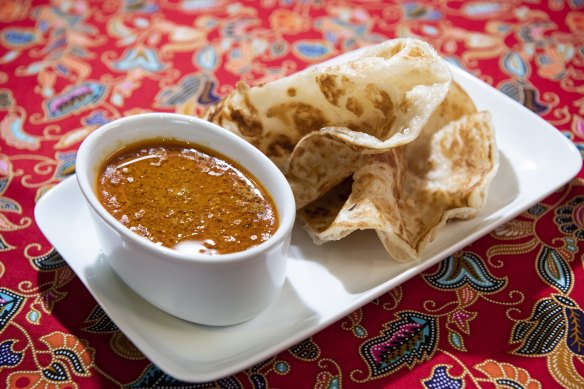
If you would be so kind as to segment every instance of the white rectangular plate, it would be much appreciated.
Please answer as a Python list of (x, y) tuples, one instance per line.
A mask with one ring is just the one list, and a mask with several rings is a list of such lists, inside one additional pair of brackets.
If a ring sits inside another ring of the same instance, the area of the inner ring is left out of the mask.
[(491, 185), (487, 205), (474, 220), (449, 223), (422, 253), (422, 261), (398, 263), (390, 259), (373, 232), (357, 232), (340, 241), (316, 247), (300, 227), (295, 227), (290, 253), (288, 276), (283, 290), (274, 304), (253, 320), (236, 326), (217, 328), (193, 324), (168, 315), (143, 300), (126, 286), (114, 273), (107, 260), (100, 252), (89, 215), (74, 177), (67, 179), (42, 197), (35, 208), (35, 215), (38, 225), (49, 241), (68, 263), (111, 319), (149, 359), (167, 373), (180, 380), (198, 382), (216, 379), (249, 367), (306, 338), (419, 273), (514, 217), (564, 184), (580, 171), (582, 160), (578, 151), (559, 131), (524, 107), (464, 71), (452, 67), (455, 78), (471, 96), (478, 108), (492, 113), (496, 130), (501, 162), (498, 173)]

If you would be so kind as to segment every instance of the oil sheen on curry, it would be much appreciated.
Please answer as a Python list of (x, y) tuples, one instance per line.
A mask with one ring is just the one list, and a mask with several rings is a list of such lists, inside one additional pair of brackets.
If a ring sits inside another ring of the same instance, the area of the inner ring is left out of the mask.
[(200, 146), (173, 140), (158, 139), (127, 146), (113, 154), (102, 167), (98, 180), (98, 197), (103, 206), (119, 221), (131, 230), (155, 243), (184, 252), (210, 254), (224, 254), (242, 251), (259, 244), (270, 238), (275, 232), (279, 223), (277, 212), (273, 200), (262, 185), (245, 169), (222, 155)]

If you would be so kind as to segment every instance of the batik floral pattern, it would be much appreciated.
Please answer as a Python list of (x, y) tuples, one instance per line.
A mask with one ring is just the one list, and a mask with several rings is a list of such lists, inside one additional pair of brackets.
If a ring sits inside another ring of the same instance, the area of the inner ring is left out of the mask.
[(205, 0), (96, 0), (3, 0), (0, 7), (0, 386), (59, 388), (99, 386), (225, 388), (302, 387), (324, 388), (397, 386), (439, 388), (492, 387), (583, 387), (584, 324), (583, 293), (584, 186), (581, 175), (483, 238), (305, 340), (233, 376), (209, 383), (187, 384), (169, 376), (152, 363), (121, 333), (38, 229), (33, 219), (37, 199), (74, 172), (76, 151), (81, 141), (99, 126), (120, 117), (148, 111), (163, 111), (197, 115), (229, 93), (239, 79), (255, 85), (282, 77), (347, 51), (395, 37), (416, 37), (430, 42), (449, 62), (472, 73), (554, 125), (584, 153), (584, 2), (576, 0), (518, 1), (395, 1)]

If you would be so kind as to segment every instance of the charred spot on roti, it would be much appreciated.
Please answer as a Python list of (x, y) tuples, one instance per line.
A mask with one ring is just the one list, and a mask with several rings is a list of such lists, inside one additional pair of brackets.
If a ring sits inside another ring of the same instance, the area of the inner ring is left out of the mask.
[(307, 149), (302, 147), (300, 148), (298, 148), (294, 151), (296, 158), (303, 158), (303, 157), (307, 151)]
[(400, 111), (405, 113), (409, 111), (412, 107), (414, 104), (414, 102), (406, 95), (402, 100), (399, 106)]
[(215, 123), (219, 125), (223, 125), (223, 120), (225, 116), (225, 112), (226, 108), (225, 107), (227, 99), (223, 99), (217, 104), (208, 108), (205, 113), (206, 119), (211, 122)]
[(243, 136), (254, 137), (260, 136), (263, 131), (263, 127), (262, 122), (252, 116), (247, 115), (240, 110), (234, 109), (236, 110), (231, 111), (229, 116), (232, 121), (237, 124), (239, 130)]
[(263, 124), (259, 118), (258, 111), (254, 104), (251, 101), (249, 95), (249, 86), (243, 82), (237, 82), (236, 89), (242, 98), (243, 104), (241, 108), (233, 108), (231, 111), (227, 110), (228, 115), (230, 120), (236, 124), (239, 131), (243, 136), (250, 137), (255, 137), (260, 136), (263, 132)]
[(393, 114), (394, 106), (393, 102), (390, 97), (388, 93), (380, 88), (374, 84), (368, 84), (366, 87), (366, 92), (369, 99), (375, 108), (381, 111), (386, 114), (390, 113)]
[(398, 42), (398, 43), (382, 50), (375, 56), (378, 56), (387, 59), (392, 57), (399, 53), (404, 48), (404, 44), (402, 42)]
[(366, 88), (366, 93), (368, 100), (374, 105), (372, 106), (383, 113), (383, 119), (381, 124), (380, 122), (380, 130), (378, 136), (381, 139), (385, 139), (392, 129), (395, 118), (395, 110), (393, 101), (387, 92), (372, 84), (368, 84)]
[(407, 54), (406, 58), (414, 59), (418, 59), (426, 57), (426, 54), (421, 48), (417, 47), (412, 47)]
[(294, 88), (288, 88), (287, 91), (287, 95), (291, 97), (295, 97), (296, 95), (296, 89)]
[(367, 69), (367, 65), (365, 63), (357, 61), (354, 61), (347, 64), (348, 68), (354, 71), (359, 72)]
[(335, 106), (339, 106), (339, 99), (344, 95), (345, 95), (351, 83), (350, 79), (346, 76), (341, 76), (333, 74), (321, 74), (316, 77), (316, 82), (320, 90), (323, 95), (331, 104)]
[(269, 157), (279, 157), (290, 154), (294, 148), (295, 144), (290, 137), (284, 134), (279, 134), (273, 138), (273, 140), (268, 147), (265, 154)]
[(362, 104), (355, 98), (350, 96), (347, 100), (345, 107), (348, 110), (354, 114), (358, 117), (362, 116), (364, 112), (364, 108)]
[(292, 121), (294, 124), (296, 129), (303, 135), (319, 129), (326, 125), (326, 118), (323, 112), (319, 109), (308, 104), (299, 102), (279, 104), (271, 107), (266, 111), (266, 118), (277, 118), (285, 125), (289, 125)]
[(318, 109), (307, 104), (298, 104), (294, 117), (294, 121), (296, 125), (301, 131), (304, 134), (317, 130), (321, 128), (326, 125), (326, 119), (322, 111)]

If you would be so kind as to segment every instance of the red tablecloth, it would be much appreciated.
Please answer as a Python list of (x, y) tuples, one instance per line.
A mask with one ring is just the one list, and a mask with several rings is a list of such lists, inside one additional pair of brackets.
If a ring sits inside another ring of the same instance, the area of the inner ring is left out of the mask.
[[(437, 1), (409, 2), (268, 0), (232, 2), (221, 0), (149, 0), (64, 1), (1, 0), (0, 5), (0, 333), (0, 386), (41, 388), (122, 386), (139, 387), (373, 387), (388, 386), (444, 388), (473, 387), (584, 387), (584, 277), (582, 252), (584, 235), (584, 184), (579, 176), (525, 213), (471, 245), (455, 258), (454, 268), (475, 269), (464, 273), (454, 287), (433, 276), (444, 264), (435, 266), (295, 346), (247, 370), (207, 385), (182, 383), (160, 371), (131, 344), (102, 311), (60, 255), (55, 252), (36, 226), (32, 210), (40, 197), (74, 171), (75, 153), (82, 139), (100, 125), (115, 118), (144, 111), (165, 111), (196, 114), (225, 95), (240, 78), (252, 84), (278, 78), (345, 51), (394, 37), (415, 36), (430, 42), (442, 55), (517, 100), (549, 122), (581, 148), (584, 137), (584, 2), (577, 0), (516, 1)], [(420, 342), (402, 342), (391, 364), (375, 364), (370, 345), (397, 335), (412, 314), (422, 315), (432, 324), (430, 333)]]

